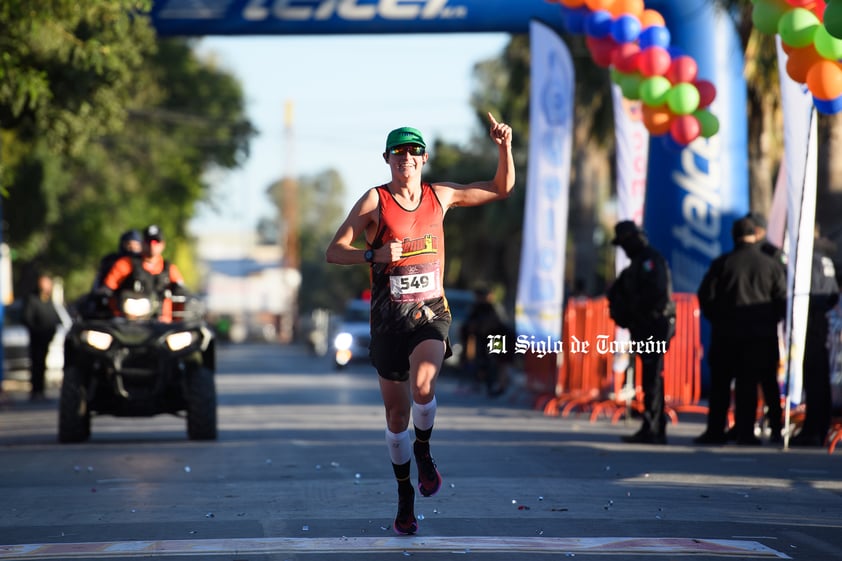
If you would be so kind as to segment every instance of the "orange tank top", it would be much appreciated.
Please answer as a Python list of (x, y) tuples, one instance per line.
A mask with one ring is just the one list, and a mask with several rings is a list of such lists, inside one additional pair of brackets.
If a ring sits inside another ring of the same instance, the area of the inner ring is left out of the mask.
[(380, 326), (390, 325), (400, 330), (401, 320), (422, 304), (426, 305), (433, 317), (449, 316), (443, 290), (445, 255), (443, 223), (444, 213), (441, 203), (429, 183), (423, 183), (421, 195), (417, 207), (410, 210), (400, 205), (385, 185), (377, 187), (379, 198), (379, 227), (371, 246), (376, 249), (392, 240), (403, 240), (402, 256), (399, 260), (388, 264), (376, 263), (371, 266), (372, 306), (372, 318), (377, 318)]

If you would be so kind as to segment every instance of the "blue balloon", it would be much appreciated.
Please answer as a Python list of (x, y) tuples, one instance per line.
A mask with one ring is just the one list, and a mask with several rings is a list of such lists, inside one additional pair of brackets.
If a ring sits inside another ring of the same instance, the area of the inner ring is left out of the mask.
[(817, 110), (822, 114), (831, 115), (838, 113), (842, 110), (842, 95), (832, 100), (823, 100), (813, 97), (814, 104)]
[(586, 17), (585, 29), (588, 35), (594, 38), (603, 38), (609, 35), (611, 31), (613, 19), (609, 11), (602, 10), (596, 10)]
[(677, 58), (686, 54), (683, 49), (675, 45), (670, 45), (667, 49), (672, 59)]
[(671, 35), (668, 29), (663, 26), (650, 26), (641, 32), (639, 38), (639, 43), (641, 50), (645, 49), (652, 46), (658, 46), (666, 49), (669, 48), (671, 40)]
[(615, 41), (620, 44), (637, 40), (641, 32), (641, 26), (640, 21), (635, 17), (624, 13), (612, 22), (611, 30), (611, 34)]
[(584, 33), (587, 16), (590, 14), (590, 10), (586, 7), (574, 8), (569, 8), (563, 5), (561, 5), (564, 26), (568, 33), (575, 35), (579, 35)]

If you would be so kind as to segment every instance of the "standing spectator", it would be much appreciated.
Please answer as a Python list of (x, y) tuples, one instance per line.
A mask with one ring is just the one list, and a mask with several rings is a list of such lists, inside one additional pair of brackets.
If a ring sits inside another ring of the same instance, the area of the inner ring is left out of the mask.
[(825, 251), (822, 239), (817, 236), (815, 241), (812, 261), (811, 284), (803, 366), (806, 415), (800, 432), (790, 441), (793, 446), (822, 446), (830, 428), (832, 403), (830, 378), (829, 331), (827, 313), (835, 307), (839, 299), (839, 288), (836, 281), (834, 264)]
[[(377, 372), (386, 415), (386, 440), (394, 474), (398, 484), (398, 511), (392, 528), (399, 534), (415, 534), (418, 526), (414, 511), (415, 492), (410, 481), (411, 457), (415, 456), (418, 472), (418, 489), (425, 498), (434, 494), (441, 488), (442, 478), (431, 455), (430, 444), (437, 408), (435, 385), (443, 361), (451, 352), (447, 339), (452, 317), (442, 284), (445, 263), (444, 216), (450, 209), (462, 206), (476, 206), (507, 198), (515, 186), (515, 168), (512, 152), (512, 130), (506, 123), (498, 123), (489, 112), (490, 136), (498, 150), (497, 168), (492, 179), (464, 184), (449, 182), (422, 182), (422, 169), (429, 157), (421, 132), (412, 127), (401, 127), (388, 133), (383, 157), (392, 174), (388, 182), (367, 190), (355, 204), (337, 231), (326, 251), (327, 262), (344, 265), (366, 264), (369, 268), (371, 281), (371, 329), (370, 358)], [(409, 420), (413, 421), (415, 442), (410, 441)], [(354, 246), (356, 240), (365, 241), (365, 249)]]
[(730, 400), (731, 382), (735, 380), (735, 432), (737, 445), (757, 445), (761, 442), (754, 434), (757, 406), (757, 385), (761, 385), (768, 413), (772, 442), (780, 442), (782, 420), (779, 388), (777, 382), (779, 354), (777, 325), (786, 313), (786, 273), (780, 263), (762, 251), (753, 221), (745, 216), (733, 223), (732, 236), (736, 247), (713, 261), (697, 291), (702, 313), (712, 326), (710, 347), (707, 354), (711, 372), (708, 419), (706, 431), (693, 441), (698, 444), (725, 444), (726, 438), (725, 427)]
[(474, 290), (475, 300), (461, 328), (460, 336), (463, 346), (462, 360), (464, 369), (472, 374), (476, 380), (484, 382), (489, 396), (496, 397), (504, 393), (508, 386), (508, 370), (511, 362), (509, 349), (489, 348), (489, 336), (500, 335), (505, 337), (504, 341), (511, 341), (515, 338), (513, 331), (503, 319), (503, 315), (497, 308), (488, 289), (484, 287), (479, 287)]
[(25, 299), (23, 310), (23, 322), (29, 331), (30, 376), (31, 386), (30, 401), (45, 401), (45, 384), (46, 360), (49, 346), (56, 333), (61, 320), (52, 298), (53, 284), (51, 277), (42, 273), (38, 278), (36, 290)]
[(663, 351), (641, 353), (644, 406), (642, 426), (635, 434), (622, 437), (623, 442), (666, 444), (666, 425), (663, 376), (664, 354), (675, 331), (676, 306), (672, 298), (671, 272), (665, 258), (649, 244), (646, 234), (634, 221), (621, 221), (615, 225), (615, 237), (611, 244), (621, 247), (631, 262), (623, 271), (608, 291), (609, 308), (612, 319), (621, 327), (627, 328), (633, 341), (645, 341), (651, 337), (653, 341), (666, 343)]

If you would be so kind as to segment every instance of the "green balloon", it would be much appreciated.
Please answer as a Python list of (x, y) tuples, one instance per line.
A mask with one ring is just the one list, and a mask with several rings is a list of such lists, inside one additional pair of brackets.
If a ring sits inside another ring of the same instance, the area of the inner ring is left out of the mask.
[(787, 45), (798, 48), (813, 44), (816, 31), (821, 23), (817, 16), (810, 11), (804, 8), (795, 8), (782, 15), (778, 23), (778, 32), (781, 36), (781, 40)]
[(694, 112), (693, 114), (697, 119), (700, 124), (701, 130), (700, 136), (704, 138), (710, 138), (718, 132), (720, 124), (718, 118), (709, 111), (704, 109)]
[(642, 80), (642, 76), (637, 73), (623, 75), (623, 76), (619, 84), (625, 98), (631, 100), (640, 100), (640, 87)]
[(644, 79), (640, 84), (639, 91), (639, 98), (647, 105), (656, 107), (662, 105), (667, 102), (667, 96), (672, 87), (670, 82), (665, 76), (655, 76)]
[(700, 96), (697, 88), (693, 84), (687, 83), (679, 83), (672, 87), (667, 95), (667, 102), (672, 112), (678, 115), (685, 115), (690, 114), (697, 110), (700, 100)]
[(833, 0), (827, 4), (823, 15), (824, 21), (824, 25), (829, 35), (837, 39), (842, 39), (842, 1), (838, 0)]
[(823, 57), (830, 60), (837, 60), (842, 59), (842, 40), (831, 35), (825, 26), (819, 26), (815, 33), (814, 44), (816, 51)]
[(766, 34), (775, 35), (778, 31), (778, 23), (782, 15), (792, 7), (781, 0), (756, 0), (752, 9), (752, 22), (757, 29)]

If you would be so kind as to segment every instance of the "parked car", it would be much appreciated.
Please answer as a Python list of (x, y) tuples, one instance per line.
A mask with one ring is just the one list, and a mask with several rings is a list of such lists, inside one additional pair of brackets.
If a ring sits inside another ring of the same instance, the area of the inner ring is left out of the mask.
[(445, 288), (445, 293), (451, 313), (452, 321), (449, 332), (449, 337), (453, 354), (445, 362), (446, 365), (455, 367), (459, 365), (463, 350), (463, 346), (461, 338), (461, 328), (470, 311), (475, 299), (473, 291), (462, 289)]
[(333, 346), (334, 364), (337, 369), (341, 369), (351, 362), (357, 360), (368, 359), (370, 340), (370, 301), (362, 299), (353, 299), (347, 303), (333, 340)]
[[(15, 300), (11, 304), (4, 306), (3, 343), (4, 348), (3, 363), (5, 379), (25, 382), (29, 380), (31, 362), (29, 356), (29, 332), (22, 322), (23, 310), (23, 300)], [(55, 336), (50, 344), (46, 360), (46, 382), (52, 384), (60, 384), (64, 362), (64, 338), (72, 322), (66, 310), (59, 306), (57, 310), (63, 323), (58, 326)]]
[(4, 376), (9, 379), (28, 379), (30, 366), (29, 349), (29, 332), (22, 322), (22, 302), (18, 300), (4, 307), (4, 319), (2, 336), (3, 344), (3, 368)]

